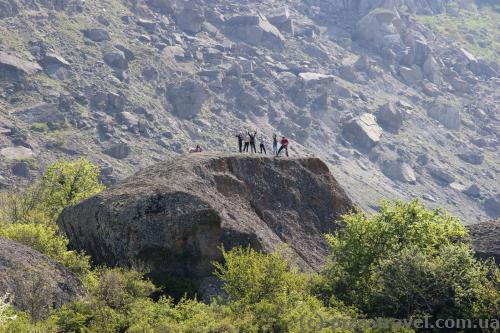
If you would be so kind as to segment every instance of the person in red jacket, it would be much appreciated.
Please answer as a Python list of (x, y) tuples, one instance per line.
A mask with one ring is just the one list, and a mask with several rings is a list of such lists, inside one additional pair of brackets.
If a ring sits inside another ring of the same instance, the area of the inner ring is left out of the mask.
[(285, 150), (286, 155), (288, 158), (288, 148), (289, 142), (287, 138), (283, 136), (280, 142), (281, 144), (281, 146), (279, 150), (278, 151), (277, 156), (279, 156), (282, 150)]

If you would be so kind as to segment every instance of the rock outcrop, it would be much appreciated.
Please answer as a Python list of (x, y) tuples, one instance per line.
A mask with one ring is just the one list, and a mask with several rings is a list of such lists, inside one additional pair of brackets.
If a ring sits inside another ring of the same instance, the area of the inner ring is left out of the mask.
[(301, 268), (308, 270), (318, 270), (329, 252), (322, 234), (336, 230), (339, 217), (353, 208), (351, 201), (320, 159), (314, 158), (287, 159), (235, 155), (191, 154), (158, 164), (133, 175), (118, 186), (109, 189), (75, 206), (65, 209), (57, 222), (69, 237), (71, 248), (85, 250), (97, 264), (128, 266), (141, 261), (148, 268), (152, 279), (158, 283), (164, 283), (171, 278), (192, 279), (196, 281), (210, 276), (213, 269), (211, 262), (221, 260), (220, 246), (229, 249), (236, 246), (250, 246), (268, 253), (287, 243)]
[(3, 295), (7, 293), (12, 296), (12, 303), (15, 308), (22, 311), (29, 311), (33, 312), (36, 309), (35, 317), (47, 314), (48, 310), (54, 307), (59, 307), (66, 303), (83, 296), (85, 293), (82, 283), (75, 275), (60, 264), (40, 253), (26, 246), (10, 240), (0, 238), (0, 294)]
[(473, 247), (476, 252), (477, 256), (484, 259), (493, 258), (500, 265), (500, 220), (497, 219), (493, 221), (481, 223), (469, 226), (468, 229), (472, 239)]

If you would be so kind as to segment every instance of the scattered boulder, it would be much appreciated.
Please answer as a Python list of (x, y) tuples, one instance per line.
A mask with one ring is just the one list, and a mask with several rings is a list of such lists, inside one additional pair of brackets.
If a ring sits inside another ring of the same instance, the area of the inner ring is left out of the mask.
[(208, 99), (208, 90), (205, 84), (194, 80), (189, 79), (180, 83), (171, 85), (167, 89), (168, 101), (173, 105), (173, 113), (178, 117), (184, 119), (196, 117), (201, 111)]
[(0, 238), (0, 294), (3, 295), (7, 293), (13, 296), (12, 304), (17, 310), (30, 312), (38, 320), (44, 318), (53, 307), (59, 308), (64, 304), (84, 296), (85, 292), (82, 282), (71, 272), (55, 261), (29, 247), (10, 240)]
[(82, 31), (85, 37), (95, 42), (97, 42), (110, 41), (111, 39), (109, 34), (106, 30), (98, 28), (91, 28), (89, 29), (83, 29)]
[(393, 22), (396, 17), (393, 11), (381, 8), (377, 8), (371, 11), (358, 21), (355, 37), (369, 43), (378, 48), (381, 49), (385, 47), (392, 48), (396, 44), (401, 44), (401, 39), (397, 29)]
[(443, 167), (436, 165), (428, 165), (427, 168), (428, 171), (431, 176), (436, 179), (447, 184), (453, 183), (456, 179), (454, 175), (453, 175), (449, 172)]
[(397, 131), (401, 128), (403, 124), (404, 114), (400, 109), (395, 107), (392, 103), (387, 103), (379, 108), (377, 115), (377, 120), (379, 124), (388, 129), (392, 131)]
[(19, 146), (15, 147), (11, 147), (3, 148), (0, 151), (0, 156), (1, 156), (7, 160), (24, 160), (32, 158), (34, 155), (33, 151), (30, 148)]
[(359, 148), (364, 149), (370, 149), (379, 143), (383, 131), (377, 123), (374, 115), (366, 113), (349, 121), (343, 125), (343, 129), (342, 131), (344, 138)]
[(136, 21), (137, 25), (138, 25), (142, 27), (147, 31), (151, 33), (153, 33), (156, 31), (157, 23), (154, 21), (143, 19), (139, 19)]
[(113, 51), (105, 53), (103, 58), (106, 64), (113, 68), (120, 69), (127, 69), (128, 67), (128, 61), (125, 55), (122, 51)]
[(192, 8), (186, 7), (181, 11), (176, 14), (176, 21), (180, 28), (184, 31), (190, 33), (195, 34), (201, 31), (205, 21), (205, 17), (204, 12), (197, 8)]
[(500, 194), (496, 194), (486, 199), (485, 203), (484, 204), (486, 211), (490, 216), (494, 218), (498, 218), (500, 215)]
[(0, 51), (0, 74), (5, 75), (9, 74), (22, 75), (28, 75), (35, 74), (43, 69), (35, 62), (25, 60), (13, 55), (8, 54)]
[(269, 22), (266, 17), (261, 14), (256, 15), (244, 15), (234, 16), (226, 21), (227, 30), (227, 34), (233, 38), (240, 40), (249, 44), (258, 46), (262, 45), (272, 49), (276, 48), (281, 49), (284, 45), (285, 39), (278, 29)]
[(119, 159), (124, 159), (128, 157), (131, 152), (131, 148), (130, 147), (127, 143), (122, 142), (113, 145), (104, 151), (104, 153), (114, 158)]
[(482, 152), (478, 151), (469, 151), (457, 154), (458, 157), (464, 161), (471, 164), (475, 165), (479, 165), (483, 163), (484, 159), (484, 155)]
[(55, 53), (46, 53), (40, 62), (42, 65), (44, 70), (51, 78), (61, 80), (65, 80), (70, 77), (70, 73), (68, 69), (71, 67), (70, 63), (60, 55)]
[(84, 250), (91, 256), (95, 263), (128, 267), (135, 262), (144, 262), (150, 272), (149, 276), (155, 282), (161, 284), (172, 278), (198, 281), (211, 275), (213, 270), (212, 262), (222, 260), (220, 244), (227, 250), (237, 246), (249, 246), (268, 253), (285, 243), (289, 246), (300, 267), (306, 270), (319, 270), (329, 252), (323, 234), (338, 229), (337, 219), (353, 208), (351, 201), (331, 174), (326, 164), (316, 158), (279, 159), (236, 155), (222, 155), (200, 153), (181, 156), (150, 167), (125, 180), (120, 184), (63, 211), (58, 220), (58, 225), (67, 233), (72, 248)]
[(428, 110), (427, 114), (432, 118), (436, 120), (442, 124), (442, 125), (451, 130), (459, 130), (461, 126), (461, 119), (460, 112), (458, 106), (450, 102), (443, 98), (437, 97), (433, 104)]
[(440, 65), (432, 55), (429, 55), (423, 65), (423, 71), (428, 79), (428, 80), (437, 85), (441, 84), (442, 82), (442, 78), (441, 67)]
[(463, 191), (463, 193), (469, 196), (475, 198), (479, 198), (481, 195), (481, 191), (477, 184), (473, 184), (467, 188)]
[(153, 67), (147, 67), (149, 68), (145, 68), (142, 72), (142, 77), (147, 81), (156, 81), (158, 78), (159, 74), (157, 69)]
[(500, 264), (500, 220), (497, 220), (471, 225), (467, 227), (472, 240), (472, 245), (475, 251), (477, 256), (483, 259), (493, 258), (497, 264)]
[(387, 160), (383, 161), (381, 167), (382, 171), (386, 176), (392, 180), (412, 184), (416, 184), (416, 176), (414, 171), (412, 167), (407, 163), (399, 159), (394, 160)]
[(407, 67), (401, 66), (399, 70), (400, 74), (403, 79), (404, 82), (409, 85), (412, 85), (423, 80), (423, 75), (421, 70), (419, 66), (414, 65), (411, 67)]
[(14, 163), (11, 168), (12, 172), (15, 176), (26, 178), (28, 178), (30, 173), (30, 169), (29, 164), (25, 161), (19, 161), (15, 163)]
[(489, 78), (496, 77), (500, 76), (495, 67), (493, 66), (485, 60), (483, 59), (478, 59), (478, 60), (470, 62), (469, 64), (469, 68), (474, 74), (479, 76)]

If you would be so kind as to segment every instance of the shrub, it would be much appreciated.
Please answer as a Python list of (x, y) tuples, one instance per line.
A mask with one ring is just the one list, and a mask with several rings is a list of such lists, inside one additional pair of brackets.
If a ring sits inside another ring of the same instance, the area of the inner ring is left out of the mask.
[[(371, 216), (359, 212), (344, 216), (345, 227), (336, 234), (327, 237), (332, 253), (317, 285), (317, 291), (325, 302), (339, 300), (347, 304), (358, 308), (371, 317), (387, 317), (407, 318), (411, 316), (426, 314), (441, 318), (467, 318), (481, 314), (485, 314), (486, 304), (492, 304), (498, 301), (498, 290), (488, 272), (491, 266), (475, 259), (469, 244), (466, 230), (460, 222), (438, 210), (427, 210), (418, 200), (407, 203), (397, 202), (393, 205), (384, 204), (380, 212)], [(494, 267), (494, 275), (499, 274)]]
[(51, 165), (43, 177), (40, 185), (43, 190), (43, 207), (54, 220), (66, 206), (75, 204), (105, 189), (98, 179), (99, 173), (99, 167), (84, 159), (80, 159), (74, 162), (62, 160)]

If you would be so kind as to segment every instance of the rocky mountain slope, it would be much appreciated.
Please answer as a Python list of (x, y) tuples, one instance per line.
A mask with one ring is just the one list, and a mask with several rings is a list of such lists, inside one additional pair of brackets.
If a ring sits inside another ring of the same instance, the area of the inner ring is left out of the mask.
[[(243, 128), (258, 129), (266, 133), (279, 132), (292, 138), (292, 154), (303, 156), (314, 154), (328, 161), (336, 178), (343, 183), (354, 200), (364, 208), (376, 208), (381, 199), (420, 197), (430, 205), (441, 206), (469, 223), (498, 216), (500, 204), (498, 175), (499, 101), (498, 5), (490, 1), (454, 0), (423, 1), (407, 0), (291, 0), (279, 5), (275, 1), (183, 0), (0, 0), (0, 184), (3, 189), (29, 184), (54, 159), (85, 155), (102, 166), (102, 177), (110, 185), (139, 169), (187, 150), (196, 142), (211, 150), (235, 151), (235, 133)], [(476, 17), (487, 18), (484, 25), (471, 20)]]
[(239, 246), (248, 246), (269, 253), (287, 244), (300, 267), (305, 270), (319, 270), (329, 252), (323, 234), (335, 231), (340, 216), (354, 209), (351, 201), (329, 171), (327, 165), (317, 158), (282, 159), (266, 157), (257, 158), (237, 155), (217, 154), (191, 154), (157, 164), (129, 177), (119, 185), (109, 189), (75, 206), (66, 208), (57, 222), (69, 237), (71, 248), (83, 250), (90, 255), (95, 263), (131, 267), (138, 265), (146, 268), (153, 280), (159, 284), (167, 284), (171, 278), (198, 281), (211, 278), (213, 269), (212, 262), (222, 260), (221, 243), (226, 250)]

